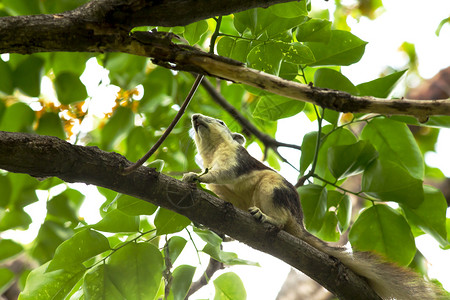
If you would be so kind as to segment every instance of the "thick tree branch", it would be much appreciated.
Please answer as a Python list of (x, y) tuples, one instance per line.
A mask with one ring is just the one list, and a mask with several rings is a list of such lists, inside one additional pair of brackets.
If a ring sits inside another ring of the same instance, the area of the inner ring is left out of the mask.
[(281, 259), (314, 279), (341, 299), (379, 299), (363, 278), (356, 275), (334, 259), (283, 231), (276, 231), (272, 225), (258, 223), (246, 212), (239, 210), (203, 191), (146, 167), (141, 167), (129, 175), (122, 175), (122, 170), (131, 163), (119, 154), (105, 152), (95, 147), (75, 146), (57, 138), (20, 133), (0, 132), (0, 168), (12, 172), (26, 173), (36, 177), (56, 176), (67, 182), (80, 182), (100, 186), (133, 196), (177, 212), (220, 233), (228, 235), (256, 249), (263, 251)]
[(417, 117), (421, 121), (425, 122), (430, 115), (450, 115), (450, 100), (415, 100), (401, 99), (393, 100), (368, 97), (356, 97), (344, 92), (316, 88), (290, 81), (249, 68), (238, 62), (218, 56), (209, 54), (192, 47), (173, 43), (172, 39), (175, 35), (165, 35), (160, 33), (136, 32), (130, 35), (130, 29), (139, 25), (171, 26), (182, 25), (198, 20), (256, 7), (265, 7), (288, 0), (263, 1), (259, 0), (232, 0), (228, 1), (216, 0), (163, 0), (159, 1), (141, 0), (94, 0), (75, 10), (53, 15), (37, 15), (0, 18), (0, 53), (20, 53), (24, 54), (61, 51), (76, 52), (121, 52), (153, 58), (156, 63), (172, 69), (188, 71), (220, 78), (257, 87), (270, 92), (302, 101), (313, 103), (322, 107), (342, 112), (367, 113), (376, 113), (388, 115), (408, 115)]

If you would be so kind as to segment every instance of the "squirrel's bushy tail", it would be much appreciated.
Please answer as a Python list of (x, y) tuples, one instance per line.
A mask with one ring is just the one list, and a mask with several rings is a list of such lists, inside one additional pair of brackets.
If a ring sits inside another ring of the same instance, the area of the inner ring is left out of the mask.
[(447, 299), (437, 286), (424, 280), (419, 274), (413, 271), (382, 260), (380, 257), (368, 252), (349, 252), (345, 247), (337, 247), (331, 246), (309, 233), (303, 228), (299, 228), (295, 235), (320, 251), (337, 258), (346, 266), (355, 273), (367, 279), (369, 284), (378, 295), (384, 299), (411, 300), (420, 300)]

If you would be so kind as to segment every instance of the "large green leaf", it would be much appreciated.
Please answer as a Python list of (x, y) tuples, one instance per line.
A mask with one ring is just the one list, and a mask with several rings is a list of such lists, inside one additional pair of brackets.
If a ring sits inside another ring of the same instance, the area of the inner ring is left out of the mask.
[(280, 70), (281, 62), (283, 57), (283, 53), (281, 49), (281, 44), (273, 42), (266, 42), (268, 43), (263, 43), (251, 49), (247, 57), (248, 62), (250, 67), (263, 71), (270, 74), (278, 75)]
[(31, 131), (31, 127), (33, 123), (35, 118), (35, 114), (33, 110), (26, 104), (21, 102), (17, 102), (7, 108), (1, 120), (0, 125), (0, 130), (14, 132), (24, 132)]
[(407, 70), (396, 72), (386, 76), (364, 83), (357, 85), (359, 91), (361, 96), (372, 96), (377, 97), (384, 98), (388, 97), (391, 92), (394, 88), (399, 80)]
[(337, 191), (333, 190), (328, 190), (327, 208), (335, 207), (336, 214), (338, 221), (338, 225), (341, 232), (345, 232), (350, 224), (351, 219), (352, 215), (351, 213), (352, 209), (352, 205), (350, 197), (346, 194), (343, 194)]
[(166, 254), (168, 250), (170, 261), (173, 264), (176, 260), (184, 248), (187, 242), (185, 239), (179, 236), (172, 236), (166, 244), (165, 254)]
[(423, 179), (424, 173), (424, 161), (420, 150), (409, 128), (403, 123), (398, 122), (385, 118), (376, 118), (369, 122), (364, 128), (361, 135), (361, 139), (369, 140), (379, 153), (380, 158), (393, 161), (405, 168), (412, 176), (418, 179)]
[(172, 300), (184, 300), (190, 287), (196, 268), (192, 266), (188, 265), (181, 265), (174, 269), (172, 274), (173, 278), (172, 285), (167, 299)]
[(0, 91), (5, 93), (9, 95), (13, 93), (14, 88), (13, 77), (13, 72), (9, 64), (0, 59), (0, 79), (1, 77), (0, 84)]
[(299, 101), (290, 99), (290, 98), (272, 94), (267, 94), (262, 97), (258, 102), (253, 112), (253, 117), (263, 119), (269, 121), (275, 121), (279, 119), (290, 117), (295, 115), (302, 111), (306, 103)]
[(238, 257), (237, 253), (223, 251), (220, 246), (221, 245), (217, 246), (210, 243), (206, 244), (202, 250), (205, 254), (206, 253), (216, 260), (225, 264), (226, 265), (241, 265), (258, 266), (260, 265), (256, 262), (251, 261), (242, 259)]
[(61, 219), (62, 222), (70, 221), (74, 225), (79, 224), (78, 211), (85, 197), (85, 196), (77, 190), (71, 189), (69, 188), (60, 194), (54, 197), (47, 202), (47, 213), (52, 216)]
[(84, 229), (65, 241), (56, 249), (54, 257), (48, 267), (47, 272), (59, 269), (70, 269), (77, 265), (79, 265), (85, 261), (93, 257), (110, 249), (109, 243), (107, 238), (98, 232), (88, 229)]
[(403, 216), (393, 209), (386, 205), (375, 205), (363, 211), (353, 225), (349, 233), (349, 239), (353, 248), (359, 251), (373, 251), (384, 256), (393, 261), (406, 266), (412, 261), (416, 252), (415, 242), (409, 226)]
[(365, 42), (349, 32), (338, 30), (332, 30), (330, 40), (325, 45), (324, 43), (310, 42), (306, 43), (313, 53), (316, 59), (316, 62), (310, 64), (311, 66), (330, 65), (340, 65), (345, 66), (350, 65), (359, 61), (364, 53), (367, 42)]
[(105, 264), (99, 264), (87, 273), (84, 278), (83, 289), (84, 295), (86, 299), (98, 300), (119, 299), (126, 299), (122, 293), (118, 289), (112, 280), (111, 275), (109, 270), (110, 266)]
[(315, 58), (312, 52), (308, 47), (303, 44), (296, 42), (288, 44), (286, 43), (280, 43), (280, 45), (284, 55), (284, 60), (287, 62), (299, 65), (302, 64), (306, 64), (311, 63), (315, 61)]
[(208, 29), (208, 25), (206, 20), (200, 20), (202, 21), (195, 22), (185, 26), (185, 30), (183, 34), (185, 39), (192, 45), (196, 44), (200, 41), (201, 37), (205, 34)]
[(333, 181), (334, 177), (330, 172), (328, 168), (328, 149), (331, 147), (335, 147), (339, 145), (347, 145), (351, 144), (356, 143), (356, 138), (353, 133), (349, 130), (345, 128), (339, 128), (333, 131), (333, 125), (327, 125), (322, 128), (323, 134), (327, 136), (322, 142), (319, 152), (318, 157), (315, 173), (324, 178), (328, 180)]
[(340, 233), (337, 231), (338, 219), (335, 211), (328, 211), (325, 213), (323, 225), (320, 230), (316, 234), (316, 236), (323, 240), (333, 242), (338, 242), (340, 237)]
[(127, 214), (132, 216), (147, 215), (152, 215), (156, 211), (157, 207), (151, 203), (131, 196), (122, 194), (117, 200), (117, 209)]
[(60, 103), (68, 105), (78, 101), (86, 100), (87, 96), (87, 91), (85, 85), (81, 81), (78, 75), (71, 72), (65, 71), (58, 74), (55, 79), (54, 83), (57, 96)]
[(279, 17), (284, 18), (294, 18), (302, 16), (306, 16), (308, 13), (308, 11), (306, 7), (306, 1), (299, 1), (297, 2), (292, 2), (277, 4), (270, 6), (269, 9), (273, 14)]
[(49, 300), (64, 299), (83, 275), (86, 269), (81, 265), (78, 266), (69, 270), (60, 269), (55, 271), (47, 272), (48, 263), (47, 263), (33, 270), (28, 276), (25, 288), (19, 296), (19, 300)]
[(22, 209), (15, 209), (1, 210), (0, 208), (0, 232), (3, 231), (10, 229), (28, 229), (29, 225), (33, 222), (30, 216)]
[(182, 230), (192, 222), (188, 218), (175, 212), (160, 207), (156, 215), (154, 223), (157, 229), (157, 234), (160, 235), (173, 233), (178, 232)]
[(40, 14), (41, 12), (39, 8), (39, 0), (2, 0), (3, 4), (5, 8), (10, 14), (15, 15), (29, 15)]
[(0, 174), (0, 191), (3, 191), (0, 195), (0, 208), (6, 208), (10, 202), (11, 201), (12, 189), (12, 184), (10, 180), (10, 177), (6, 175)]
[(371, 196), (384, 201), (391, 201), (408, 205), (409, 207), (416, 208), (423, 202), (424, 198), (423, 182), (419, 179), (412, 177), (408, 171), (398, 164), (391, 161), (378, 159), (369, 165), (363, 173), (362, 182), (362, 191)]
[(43, 264), (53, 258), (54, 253), (57, 247), (64, 241), (70, 238), (73, 234), (73, 229), (65, 227), (61, 224), (54, 221), (46, 220), (41, 226), (37, 236), (33, 242), (32, 247), (31, 254), (34, 259)]
[(9, 239), (1, 239), (0, 242), (0, 262), (11, 257), (16, 255), (22, 252), (24, 247), (14, 241)]
[(14, 283), (15, 275), (10, 269), (6, 268), (0, 268), (0, 294), (2, 294)]
[(104, 218), (97, 223), (91, 226), (93, 229), (106, 232), (137, 232), (139, 229), (139, 216), (131, 216), (117, 209), (113, 209), (104, 216)]
[(347, 177), (363, 172), (366, 167), (375, 159), (378, 157), (378, 153), (369, 141), (360, 141), (349, 145), (343, 145), (331, 146), (328, 150), (328, 154), (327, 158), (328, 162), (328, 167), (333, 176), (337, 179), (341, 179)]
[(106, 150), (112, 149), (117, 142), (127, 134), (134, 124), (134, 113), (128, 108), (120, 106), (115, 111), (112, 117), (108, 121), (101, 132), (101, 140), (102, 148)]
[(331, 36), (331, 22), (327, 20), (321, 19), (314, 19), (310, 19), (310, 20), (298, 26), (296, 34), (297, 40), (303, 42), (321, 42), (325, 43), (329, 41)]
[(55, 136), (61, 139), (66, 139), (66, 135), (64, 130), (62, 121), (58, 114), (53, 112), (49, 112), (42, 115), (39, 120), (38, 126), (36, 130), (37, 135), (38, 134), (43, 135)]
[[(297, 17), (289, 18), (283, 18), (276, 15), (269, 9), (255, 8), (234, 14), (234, 26), (240, 33), (244, 33), (248, 28), (254, 38), (262, 38), (264, 33), (267, 38), (271, 38), (292, 28), (300, 24), (305, 21), (306, 17), (302, 15)], [(275, 8), (275, 12), (279, 9)]]
[(424, 185), (425, 199), (417, 208), (412, 208), (406, 205), (401, 205), (407, 219), (410, 222), (432, 236), (440, 243), (442, 247), (449, 247), (450, 243), (447, 239), (446, 220), (447, 201), (441, 191), (433, 187)]
[(44, 61), (41, 57), (35, 56), (29, 56), (21, 61), (17, 66), (13, 73), (14, 86), (19, 88), (22, 92), (29, 96), (34, 97), (38, 97), (40, 94), (41, 77), (43, 71)]
[(318, 87), (332, 89), (347, 92), (353, 95), (358, 95), (358, 89), (354, 86), (352, 82), (340, 72), (327, 68), (319, 68), (314, 74), (314, 85)]
[(221, 275), (216, 279), (214, 280), (215, 292), (214, 300), (245, 300), (247, 296), (245, 288), (242, 281), (239, 276), (232, 272), (228, 272)]
[(304, 135), (301, 147), (302, 151), (302, 154), (300, 158), (300, 175), (303, 176), (309, 166), (312, 162), (314, 157), (315, 150), (317, 139), (317, 133), (318, 132), (314, 131), (308, 133)]
[(163, 258), (160, 252), (154, 245), (147, 243), (130, 243), (115, 252), (111, 257), (108, 266), (108, 274), (118, 291), (122, 294), (125, 299), (153, 299), (158, 290), (162, 276), (163, 266)]
[(248, 53), (250, 49), (251, 45), (250, 41), (242, 39), (238, 39), (226, 36), (224, 36), (218, 41), (217, 46), (217, 53), (222, 56), (230, 57), (231, 58), (242, 62), (246, 62)]
[(323, 224), (325, 216), (327, 209), (327, 191), (324, 187), (317, 185), (312, 184), (299, 187), (298, 192), (300, 196), (304, 217), (305, 226), (307, 230), (313, 233), (319, 232)]

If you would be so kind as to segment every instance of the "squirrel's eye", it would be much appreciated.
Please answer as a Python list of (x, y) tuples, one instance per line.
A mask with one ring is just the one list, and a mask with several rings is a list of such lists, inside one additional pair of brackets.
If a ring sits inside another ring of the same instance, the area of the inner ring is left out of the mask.
[(218, 120), (219, 124), (223, 125), (224, 127), (225, 125), (225, 123), (224, 122), (219, 120), (219, 122)]

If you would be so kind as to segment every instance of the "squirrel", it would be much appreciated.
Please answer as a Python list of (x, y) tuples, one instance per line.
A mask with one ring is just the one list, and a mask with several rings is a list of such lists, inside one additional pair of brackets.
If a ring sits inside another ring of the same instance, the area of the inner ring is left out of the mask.
[(202, 159), (205, 171), (199, 174), (192, 172), (184, 174), (182, 181), (189, 182), (199, 181), (203, 183), (221, 199), (231, 203), (236, 207), (247, 211), (260, 222), (268, 222), (302, 240), (319, 250), (338, 259), (346, 266), (358, 275), (365, 277), (372, 288), (382, 299), (437, 299), (440, 293), (435, 291), (434, 286), (419, 277), (417, 273), (384, 261), (369, 252), (348, 252), (345, 247), (336, 247), (330, 245), (311, 234), (304, 228), (300, 198), (294, 186), (278, 173), (250, 155), (244, 147), (245, 137), (238, 133), (232, 133), (223, 121), (200, 114), (193, 114), (191, 119), (194, 139), (198, 152)]

